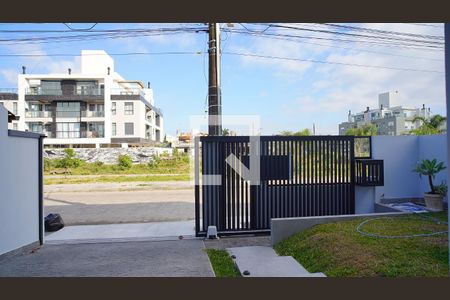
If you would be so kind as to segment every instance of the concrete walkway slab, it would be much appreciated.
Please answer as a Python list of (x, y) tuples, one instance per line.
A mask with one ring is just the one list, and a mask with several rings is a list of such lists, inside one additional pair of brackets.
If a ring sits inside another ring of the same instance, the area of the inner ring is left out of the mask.
[(215, 277), (207, 255), (204, 250), (203, 240), (195, 239), (190, 240), (112, 243), (44, 245), (36, 251), (16, 256), (2, 260), (0, 264), (0, 277), (100, 277), (104, 276), (113, 277)]
[[(234, 260), (241, 274), (246, 277), (327, 277), (322, 273), (310, 273), (291, 256), (278, 256), (272, 247), (258, 246), (250, 246), (248, 247), (241, 247), (227, 248), (227, 249), (231, 255), (235, 256)], [(250, 273), (248, 275), (244, 274), (245, 270)]]
[(183, 236), (183, 238), (189, 238), (195, 236), (195, 225), (194, 221), (181, 221), (177, 222), (163, 222), (120, 224), (98, 225), (90, 225), (68, 226), (56, 232), (50, 233), (46, 233), (45, 239), (45, 243), (50, 244), (72, 243), (105, 241), (107, 240), (114, 241), (118, 240), (125, 241), (140, 241), (160, 239), (178, 239), (179, 236)]

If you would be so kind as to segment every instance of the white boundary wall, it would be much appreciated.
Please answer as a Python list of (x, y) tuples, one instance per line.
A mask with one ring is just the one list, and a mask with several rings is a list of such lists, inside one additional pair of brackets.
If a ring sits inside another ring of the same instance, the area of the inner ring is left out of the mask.
[(8, 135), (7, 111), (0, 106), (0, 255), (16, 249), (39, 241), (39, 168), (38, 147), (39, 139), (33, 138), (14, 137)]
[[(418, 174), (412, 171), (417, 163), (423, 159), (436, 159), (443, 162), (448, 169), (449, 166), (447, 156), (447, 137), (443, 134), (438, 135), (418, 136), (372, 136), (372, 155), (373, 159), (380, 159), (384, 160), (384, 186), (376, 187), (362, 187), (356, 186), (355, 208), (357, 213), (370, 213), (374, 211), (374, 203), (378, 203), (382, 197), (387, 198), (422, 198), (424, 193), (429, 191), (428, 181), (427, 177), (420, 178)], [(434, 180), (435, 185), (444, 181), (449, 184), (446, 170), (438, 174)]]

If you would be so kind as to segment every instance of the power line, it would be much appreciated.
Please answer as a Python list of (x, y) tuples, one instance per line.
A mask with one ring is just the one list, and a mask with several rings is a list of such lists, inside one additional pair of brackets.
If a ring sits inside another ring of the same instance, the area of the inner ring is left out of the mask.
[(436, 61), (443, 61), (443, 59), (430, 58), (406, 55), (371, 50), (364, 49), (352, 47), (347, 47), (339, 46), (331, 44), (324, 44), (312, 42), (305, 41), (300, 39), (287, 38), (272, 36), (263, 35), (255, 34), (254, 36), (256, 37), (269, 39), (280, 40), (296, 43), (304, 44), (308, 44), (321, 46), (331, 48), (343, 49), (353, 51), (365, 52), (378, 54), (392, 56), (408, 58), (416, 59), (420, 59)]
[(406, 32), (390, 31), (377, 29), (362, 27), (358, 27), (346, 25), (337, 24), (325, 23), (318, 23), (321, 25), (329, 26), (329, 27), (346, 29), (356, 31), (360, 31), (373, 33), (377, 33), (385, 35), (400, 36), (417, 37), (421, 38), (430, 39), (444, 40), (444, 36), (429, 35), (421, 34), (410, 33)]
[(444, 72), (432, 70), (415, 69), (405, 68), (389, 67), (373, 65), (369, 65), (357, 64), (347, 63), (332, 61), (324, 61), (309, 59), (292, 58), (286, 57), (273, 56), (254, 54), (249, 53), (227, 52), (223, 52), (223, 54), (243, 56), (260, 58), (271, 59), (286, 60), (293, 61), (310, 62), (312, 63), (331, 64), (358, 67), (374, 68), (381, 69), (386, 69), (402, 71), (426, 72), (435, 73), (444, 73)]
[[(339, 62), (335, 61), (323, 61), (311, 59), (305, 59), (285, 57), (264, 55), (249, 53), (230, 52), (226, 51), (221, 54), (244, 56), (268, 59), (286, 60), (293, 61), (298, 61), (316, 63), (341, 65), (357, 67), (375, 68), (382, 69), (386, 69), (402, 71), (428, 72), (435, 73), (443, 73), (443, 72), (432, 70), (416, 69), (406, 68), (392, 67), (372, 65), (356, 64)], [(176, 52), (173, 51), (169, 52), (139, 52), (117, 53), (111, 53), (108, 55), (115, 56), (121, 56), (144, 55), (197, 55), (206, 54), (209, 52), (201, 51), (182, 51)], [(0, 57), (69, 57), (74, 57), (81, 56), (81, 54), (71, 54), (58, 53), (54, 54), (0, 54)], [(91, 53), (93, 54), (83, 54), (86, 55), (103, 55), (99, 54)]]
[(341, 35), (356, 38), (365, 38), (392, 42), (393, 41), (416, 43), (427, 45), (444, 45), (444, 42), (440, 41), (435, 41), (423, 39), (421, 40), (413, 38), (399, 37), (389, 36), (377, 35), (373, 35), (361, 34), (345, 32), (325, 30), (300, 27), (272, 24), (272, 27), (279, 28), (295, 30), (329, 34), (336, 35)]
[[(121, 56), (144, 55), (184, 55), (203, 54), (208, 53), (203, 51), (170, 51), (166, 52), (140, 52), (118, 53), (108, 53), (108, 55), (113, 56)], [(0, 57), (74, 57), (81, 56), (81, 54), (72, 54), (56, 53), (54, 54), (0, 54)], [(102, 54), (90, 53), (92, 54), (83, 54), (83, 56), (91, 56), (104, 55)]]
[(369, 44), (375, 46), (379, 46), (399, 49), (400, 48), (433, 51), (443, 51), (443, 47), (436, 46), (432, 45), (420, 45), (402, 42), (395, 43), (384, 41), (377, 41), (365, 40), (357, 39), (359, 40), (351, 39), (340, 39), (328, 37), (310, 36), (294, 35), (290, 34), (270, 33), (259, 34), (252, 32), (248, 31), (224, 29), (224, 31), (228, 31), (236, 33), (251, 35), (271, 36), (280, 37), (284, 37), (293, 38), (301, 40), (309, 39), (318, 40), (322, 40), (339, 42), (348, 43), (356, 43)]
[(64, 25), (72, 31), (88, 31), (94, 28), (98, 23), (96, 23), (90, 27), (89, 28), (81, 29), (75, 29), (71, 27), (68, 23), (63, 23)]

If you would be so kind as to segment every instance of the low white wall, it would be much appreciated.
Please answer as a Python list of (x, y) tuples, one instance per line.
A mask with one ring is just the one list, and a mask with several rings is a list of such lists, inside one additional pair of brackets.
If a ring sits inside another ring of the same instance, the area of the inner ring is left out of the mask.
[[(374, 159), (380, 159), (384, 160), (384, 186), (375, 188), (375, 202), (379, 202), (379, 199), (384, 195), (385, 198), (418, 198), (423, 197), (423, 193), (429, 191), (428, 183), (426, 177), (420, 178), (417, 173), (412, 172), (417, 162), (423, 159), (436, 159), (443, 162), (448, 168), (446, 139), (446, 135), (432, 135), (428, 136), (376, 136), (372, 137), (372, 155)], [(436, 176), (434, 183), (437, 184), (443, 181), (448, 183), (447, 172), (442, 172)]]
[(0, 255), (5, 253), (30, 244), (39, 241), (39, 190), (38, 139), (32, 138), (25, 138), (8, 136), (7, 121), (7, 113), (5, 109), (0, 106)]
[(419, 141), (418, 136), (374, 136), (372, 139), (372, 157), (375, 159), (380, 159), (384, 160), (384, 186), (375, 188), (376, 203), (384, 193), (385, 198), (419, 197), (420, 193), (418, 175), (411, 171), (418, 160), (419, 154)]

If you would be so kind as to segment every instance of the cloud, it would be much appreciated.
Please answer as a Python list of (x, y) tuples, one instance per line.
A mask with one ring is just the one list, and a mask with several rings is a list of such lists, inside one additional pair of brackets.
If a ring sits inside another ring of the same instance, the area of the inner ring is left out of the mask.
[[(326, 133), (330, 130), (336, 135), (338, 123), (345, 121), (349, 109), (355, 112), (364, 110), (366, 106), (373, 107), (378, 107), (378, 94), (388, 91), (399, 91), (401, 104), (408, 107), (421, 107), (423, 103), (430, 107), (434, 113), (445, 113), (445, 92), (443, 52), (429, 51), (420, 51), (413, 49), (404, 49), (399, 45), (393, 48), (379, 48), (374, 45), (331, 43), (327, 46), (323, 46), (285, 41), (277, 41), (254, 38), (254, 42), (234, 48), (241, 52), (306, 59), (311, 59), (330, 62), (327, 64), (316, 64), (264, 59), (242, 58), (242, 62), (248, 67), (265, 68), (281, 80), (296, 78), (302, 83), (297, 86), (291, 84), (291, 91), (294, 96), (289, 99), (280, 107), (283, 114), (319, 120)], [(392, 31), (396, 31), (443, 36), (443, 28), (413, 26), (404, 24), (361, 24), (362, 27)], [(443, 73), (404, 71), (376, 68), (351, 66), (347, 64), (437, 71)], [(388, 55), (374, 52), (381, 52), (395, 55)], [(337, 61), (343, 64), (330, 64)]]
[(12, 85), (12, 86), (16, 86), (17, 82), (18, 71), (15, 69), (2, 69), (4, 70), (0, 70), (0, 74), (1, 74), (5, 82)]

